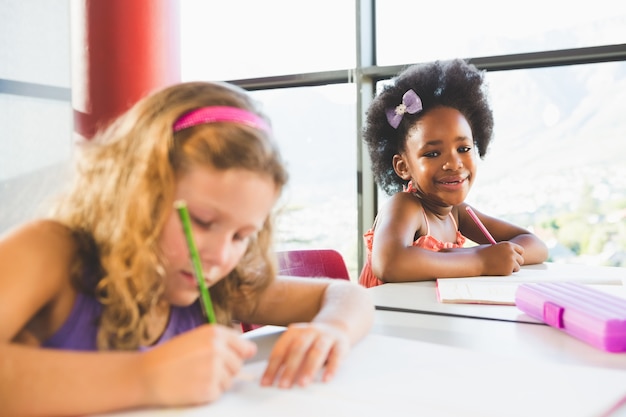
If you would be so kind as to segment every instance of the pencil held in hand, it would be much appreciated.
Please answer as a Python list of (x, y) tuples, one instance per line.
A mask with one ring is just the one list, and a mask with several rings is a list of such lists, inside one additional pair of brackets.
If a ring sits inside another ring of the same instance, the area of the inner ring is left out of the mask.
[(182, 200), (177, 200), (174, 205), (178, 212), (182, 225), (194, 270), (194, 274), (196, 278), (199, 287), (203, 310), (210, 324), (216, 323), (215, 315), (210, 295), (205, 282), (200, 259), (193, 237), (191, 227), (191, 222), (186, 202)]
[(497, 243), (493, 237), (484, 225), (480, 220), (470, 206), (466, 206), (466, 210), (470, 216), (485, 236), (490, 242), (490, 243), (495, 245)]

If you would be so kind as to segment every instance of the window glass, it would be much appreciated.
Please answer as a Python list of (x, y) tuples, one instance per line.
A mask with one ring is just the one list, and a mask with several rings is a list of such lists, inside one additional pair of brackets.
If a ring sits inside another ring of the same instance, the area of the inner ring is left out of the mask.
[[(487, 77), (495, 121), (493, 140), (484, 159), (479, 161), (476, 180), (466, 201), (483, 212), (529, 229), (545, 241), (549, 248), (549, 261), (615, 266), (626, 266), (626, 167), (624, 163), (626, 122), (622, 113), (626, 105), (626, 63), (616, 62), (536, 69), (488, 72)], [(379, 206), (383, 205), (389, 197), (379, 189)]]
[(181, 63), (183, 80), (229, 80), (353, 68), (356, 62), (355, 41), (355, 6), (353, 1), (319, 0), (313, 2), (302, 2), (287, 0), (248, 0), (229, 2), (215, 2), (203, 0), (181, 0)]
[(377, 65), (394, 65), (451, 58), (492, 56), (626, 43), (626, 2), (616, 2), (612, 0), (599, 0), (592, 2), (574, 4), (567, 0), (529, 0), (522, 2), (493, 1), (489, 0), (434, 2), (407, 0), (387, 0), (376, 2)]
[(277, 237), (277, 249), (333, 248), (342, 253), (353, 279), (357, 279), (357, 249), (360, 238), (357, 234), (357, 221), (356, 148), (357, 144), (355, 90), (355, 84), (343, 84), (314, 87), (305, 87), (252, 92), (253, 96), (260, 101), (272, 121), (273, 129), (290, 174), (290, 180), (279, 204), (280, 214), (278, 218)]
[[(0, 128), (2, 132), (0, 139), (0, 233), (39, 214), (39, 210), (44, 200), (52, 196), (59, 186), (72, 150), (72, 110), (69, 102), (0, 93)], [(9, 0), (0, 2), (0, 16), (4, 17), (0, 26), (0, 85), (3, 80), (66, 88), (70, 87), (70, 27), (69, 2), (63, 1), (34, 0), (30, 1)]]
[(27, 1), (11, 0), (9, 1), (0, 1), (0, 16), (4, 16), (0, 25), (0, 79), (4, 79), (62, 87), (70, 87), (70, 28), (69, 1), (31, 0)]
[(551, 261), (581, 262), (626, 267), (626, 167), (624, 163), (626, 122), (622, 112), (626, 107), (626, 62), (566, 66), (540, 69), (493, 72), (487, 73), (494, 111), (495, 125), (494, 139), (485, 158), (480, 162), (477, 179), (467, 200), (480, 210), (532, 229), (549, 244)]

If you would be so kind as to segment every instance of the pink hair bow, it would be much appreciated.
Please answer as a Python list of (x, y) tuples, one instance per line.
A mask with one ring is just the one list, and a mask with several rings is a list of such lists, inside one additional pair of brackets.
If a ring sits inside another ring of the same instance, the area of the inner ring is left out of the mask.
[(419, 96), (410, 88), (403, 96), (401, 104), (392, 109), (388, 109), (386, 112), (387, 119), (390, 125), (395, 129), (398, 127), (405, 113), (414, 114), (422, 110), (422, 102)]

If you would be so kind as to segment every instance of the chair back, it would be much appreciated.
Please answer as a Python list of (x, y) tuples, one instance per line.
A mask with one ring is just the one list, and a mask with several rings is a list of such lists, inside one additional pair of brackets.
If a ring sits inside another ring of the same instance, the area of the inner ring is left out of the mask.
[(341, 254), (337, 251), (333, 249), (303, 249), (301, 250), (290, 250), (277, 252), (279, 268), (279, 275), (284, 275), (306, 277), (318, 277), (342, 279), (349, 280), (350, 278), (346, 264)]

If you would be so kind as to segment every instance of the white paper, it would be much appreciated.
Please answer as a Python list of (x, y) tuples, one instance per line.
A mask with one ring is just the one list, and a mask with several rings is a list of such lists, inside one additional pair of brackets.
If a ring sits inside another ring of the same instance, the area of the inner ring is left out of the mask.
[(353, 349), (333, 381), (326, 383), (316, 382), (305, 388), (284, 389), (261, 387), (259, 381), (265, 365), (264, 361), (247, 364), (234, 386), (215, 403), (203, 406), (168, 410), (149, 410), (110, 415), (141, 417), (153, 416), (189, 417), (202, 416), (239, 417), (247, 415), (258, 417), (356, 416), (360, 417), (403, 416), (448, 417), (522, 417), (535, 416), (600, 417), (626, 396), (626, 372), (622, 371), (525, 360), (415, 341), (372, 334)]

